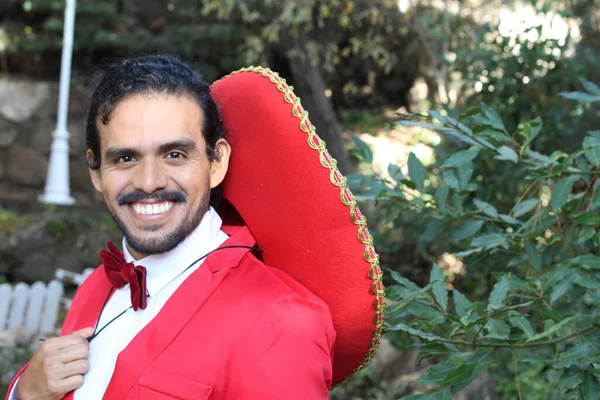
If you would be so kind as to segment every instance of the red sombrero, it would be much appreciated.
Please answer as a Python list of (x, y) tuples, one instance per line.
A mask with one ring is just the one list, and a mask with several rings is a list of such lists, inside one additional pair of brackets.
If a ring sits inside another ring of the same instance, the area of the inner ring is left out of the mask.
[(223, 195), (234, 207), (253, 234), (261, 248), (264, 262), (285, 271), (326, 302), (330, 307), (337, 336), (334, 358), (334, 383), (338, 383), (346, 377), (368, 365), (379, 343), (383, 321), (384, 291), (378, 257), (373, 246), (373, 240), (366, 227), (366, 220), (358, 208), (356, 199), (347, 187), (347, 179), (337, 170), (336, 162), (328, 153), (323, 142), (317, 135), (292, 87), (271, 70), (259, 67), (251, 67), (233, 73), (214, 83), (211, 92), (219, 106), (232, 151), (229, 169), (223, 188)]

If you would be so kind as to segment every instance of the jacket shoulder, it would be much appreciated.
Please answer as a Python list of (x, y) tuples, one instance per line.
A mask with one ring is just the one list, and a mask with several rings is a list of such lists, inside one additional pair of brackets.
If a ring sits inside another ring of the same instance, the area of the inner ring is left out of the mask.
[(296, 280), (291, 276), (282, 270), (268, 265), (258, 259), (253, 254), (248, 253), (241, 261), (235, 273), (243, 286), (244, 297), (257, 298), (270, 303), (276, 302), (283, 299), (293, 298), (300, 301), (324, 308), (329, 312), (329, 308), (325, 302)]

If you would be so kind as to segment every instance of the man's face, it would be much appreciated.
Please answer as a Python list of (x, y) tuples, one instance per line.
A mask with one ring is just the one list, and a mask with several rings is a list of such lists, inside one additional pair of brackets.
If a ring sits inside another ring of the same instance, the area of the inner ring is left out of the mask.
[(225, 175), (229, 158), (229, 146), (224, 139), (216, 143), (220, 154), (219, 159), (211, 163), (206, 155), (206, 144), (202, 133), (203, 111), (195, 100), (186, 95), (144, 94), (125, 98), (113, 111), (107, 125), (97, 123), (100, 139), (101, 166), (99, 170), (90, 170), (94, 187), (101, 192), (110, 211), (126, 238), (130, 252), (138, 259), (149, 254), (163, 253), (174, 248), (197, 227), (209, 206), (210, 189), (220, 184)]

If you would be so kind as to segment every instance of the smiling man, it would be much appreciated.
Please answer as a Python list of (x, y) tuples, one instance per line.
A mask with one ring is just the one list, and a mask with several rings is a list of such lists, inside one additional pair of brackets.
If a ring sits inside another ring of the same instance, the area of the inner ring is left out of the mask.
[[(332, 185), (319, 157), (327, 157), (307, 147), (313, 167), (324, 170), (316, 175), (337, 205), (323, 207), (334, 228), (305, 229), (308, 240), (295, 224), (306, 227), (306, 221), (295, 217), (297, 204), (279, 198), (279, 193), (288, 193), (284, 182), (269, 184), (270, 176), (280, 178), (262, 154), (250, 147), (264, 135), (269, 142), (275, 137), (259, 124), (271, 119), (274, 132), (303, 132), (284, 100), (275, 102), (287, 109), (273, 114), (263, 100), (245, 103), (265, 107), (254, 123), (235, 111), (248, 112), (236, 96), (248, 96), (252, 90), (234, 87), (213, 90), (220, 95), (223, 111), (231, 110), (229, 121), (243, 121), (227, 129), (232, 138), (245, 137), (247, 147), (238, 146), (238, 162), (227, 138), (210, 86), (187, 65), (169, 56), (150, 56), (124, 61), (106, 72), (93, 93), (87, 125), (87, 159), (93, 186), (102, 194), (108, 209), (123, 233), (122, 252), (111, 244), (99, 254), (103, 264), (86, 280), (75, 295), (60, 336), (45, 341), (14, 380), (7, 398), (20, 400), (69, 399), (326, 399), (331, 385), (350, 373), (367, 354), (372, 354), (381, 329), (380, 310), (372, 301), (382, 299), (376, 256), (360, 215), (340, 202), (338, 185)], [(239, 223), (226, 226), (213, 206), (227, 175), (226, 199), (234, 211), (222, 211)], [(265, 91), (280, 96), (272, 81), (256, 74), (245, 76), (250, 87), (267, 84)], [(349, 333), (337, 347), (331, 310)], [(339, 276), (341, 264), (347, 269), (337, 291), (329, 284), (331, 276)], [(277, 156), (288, 158), (297, 148), (275, 145)], [(321, 231), (325, 232), (332, 249), (320, 250)], [(336, 240), (353, 241), (346, 250), (336, 246)], [(296, 180), (301, 188), (312, 190), (303, 180), (303, 170)], [(285, 128), (273, 115), (296, 125), (294, 129)], [(334, 377), (333, 349), (340, 360)], [(275, 267), (265, 264), (257, 255), (272, 261)], [(251, 230), (260, 237), (257, 248)], [(284, 174), (285, 182), (294, 175)]]

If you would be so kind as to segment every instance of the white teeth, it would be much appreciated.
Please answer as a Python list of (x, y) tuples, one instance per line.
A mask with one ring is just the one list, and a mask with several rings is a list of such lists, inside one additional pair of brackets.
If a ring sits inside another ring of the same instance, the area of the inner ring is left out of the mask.
[(158, 204), (148, 204), (144, 205), (137, 203), (132, 205), (133, 209), (135, 213), (145, 215), (160, 214), (168, 211), (172, 208), (173, 204), (172, 202), (165, 202)]

